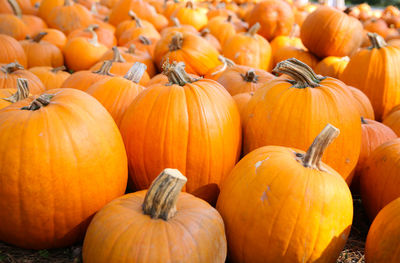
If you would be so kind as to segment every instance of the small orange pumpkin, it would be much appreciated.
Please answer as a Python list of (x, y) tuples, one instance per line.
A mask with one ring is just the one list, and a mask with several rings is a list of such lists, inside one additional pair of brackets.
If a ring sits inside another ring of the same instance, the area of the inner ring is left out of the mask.
[(173, 25), (165, 28), (160, 32), (161, 35), (165, 35), (171, 32), (179, 32), (183, 33), (183, 32), (195, 34), (198, 34), (198, 32), (196, 28), (191, 25), (186, 25), (188, 24), (182, 25), (179, 20), (179, 19), (175, 17), (171, 17), (171, 22), (172, 20)]
[(8, 88), (4, 89), (0, 89), (0, 109), (2, 109), (8, 106), (13, 103), (23, 100), (29, 97), (29, 91), (28, 82), (27, 80), (22, 78), (18, 78), (17, 81), (17, 89)]
[(400, 105), (397, 105), (385, 116), (383, 120), (383, 124), (387, 125), (389, 127), (399, 136), (400, 136)]
[(118, 44), (122, 46), (129, 42), (130, 41), (137, 39), (140, 35), (144, 36), (148, 38), (157, 40), (161, 37), (157, 30), (156, 29), (152, 24), (148, 23), (148, 25), (145, 25), (141, 23), (141, 19), (137, 18), (135, 20), (135, 27), (132, 27), (123, 32), (122, 33), (120, 37), (118, 39)]
[[(183, 24), (192, 26), (198, 31), (202, 30), (207, 24), (208, 23), (208, 19), (207, 14), (203, 12), (200, 8), (194, 6), (193, 2), (190, 0), (191, 1), (187, 1), (185, 6), (181, 7), (179, 7), (172, 13), (171, 17), (175, 17)], [(173, 25), (173, 21), (170, 21), (170, 25)]]
[(69, 34), (68, 35), (68, 40), (73, 38), (76, 37), (85, 37), (89, 39), (92, 37), (91, 30), (95, 31), (97, 35), (99, 43), (101, 43), (106, 46), (106, 47), (111, 48), (117, 44), (117, 41), (112, 31), (111, 31), (107, 29), (103, 28), (96, 24), (91, 24), (86, 28), (82, 29), (82, 28), (74, 30)]
[(16, 63), (11, 63), (4, 65), (0, 66), (0, 89), (17, 89), (17, 78), (23, 78), (28, 80), (30, 92), (35, 95), (41, 93), (46, 90), (39, 78), (29, 71), (24, 69), (20, 64)]
[(51, 43), (56, 46), (62, 51), (67, 41), (67, 38), (63, 32), (59, 30), (50, 28), (46, 28), (41, 31), (47, 33), (47, 34), (41, 39), (50, 43)]
[(335, 78), (339, 78), (342, 73), (345, 69), (351, 58), (347, 57), (338, 57), (330, 56), (325, 58), (318, 63), (315, 68), (315, 72), (324, 76), (329, 76)]
[(41, 81), (44, 85), (46, 89), (46, 90), (53, 89), (61, 88), (61, 87), (66, 79), (70, 77), (71, 74), (65, 71), (65, 66), (61, 66), (61, 67), (54, 68), (48, 67), (34, 67), (29, 69), (29, 71), (36, 75)]
[(22, 47), (20, 43), (13, 38), (7, 35), (1, 34), (0, 35), (0, 46), (2, 47), (0, 50), (0, 63), (2, 64), (6, 64), (14, 62), (17, 62), (24, 67), (27, 67), (27, 58), (23, 48)]
[(315, 69), (319, 61), (318, 58), (304, 48), (299, 48), (292, 46), (285, 46), (276, 51), (277, 52), (273, 54), (273, 62), (274, 66), (280, 62), (290, 58), (295, 58), (303, 62), (308, 65), (313, 69)]

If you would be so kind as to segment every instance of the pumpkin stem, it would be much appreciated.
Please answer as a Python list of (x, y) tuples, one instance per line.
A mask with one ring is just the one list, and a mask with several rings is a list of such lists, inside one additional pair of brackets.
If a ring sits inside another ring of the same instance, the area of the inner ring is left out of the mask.
[(201, 37), (206, 37), (209, 33), (210, 35), (210, 30), (207, 28), (203, 29), (200, 33)]
[(28, 83), (27, 79), (23, 78), (18, 78), (17, 81), (17, 92), (15, 93), (11, 96), (7, 98), (4, 98), (2, 99), (11, 103), (14, 103), (21, 100), (25, 99), (29, 97), (29, 92)]
[(170, 43), (169, 44), (169, 49), (170, 51), (174, 51), (178, 50), (182, 48), (183, 40), (183, 34), (180, 32), (176, 32), (173, 36)]
[(182, 62), (177, 63), (175, 60), (172, 64), (169, 63), (169, 59), (167, 59), (163, 65), (162, 67), (163, 71), (163, 74), (167, 76), (169, 81), (170, 86), (171, 85), (176, 84), (182, 86), (186, 84), (194, 82), (198, 80), (189, 76), (184, 69), (186, 65)]
[(227, 20), (226, 21), (230, 23), (232, 22), (233, 16), (232, 15), (228, 15)]
[(139, 35), (139, 37), (138, 37), (140, 42), (145, 45), (151, 45), (152, 43), (150, 39), (145, 36), (141, 35)]
[(173, 217), (176, 213), (176, 203), (179, 195), (183, 187), (187, 181), (187, 178), (180, 173), (177, 169), (172, 169), (168, 168), (163, 170), (153, 182), (147, 192), (142, 205), (142, 209), (144, 214), (149, 216), (153, 219), (162, 219), (166, 221)]
[(186, 4), (186, 8), (194, 9), (193, 8), (193, 2), (192, 1), (188, 1)]
[(368, 122), (364, 119), (365, 118), (361, 116), (361, 123), (364, 124), (368, 124)]
[(255, 70), (253, 69), (251, 69), (247, 71), (246, 74), (241, 74), (242, 77), (244, 81), (249, 82), (257, 83), (258, 81), (258, 75), (257, 77)]
[(368, 37), (372, 45), (370, 48), (372, 49), (375, 48), (380, 49), (378, 48), (386, 47), (387, 45), (387, 44), (383, 38), (379, 35), (376, 33), (367, 33)]
[(218, 57), (218, 61), (219, 59), (223, 64), (222, 68), (221, 68), (218, 70), (212, 73), (211, 72), (211, 76), (214, 76), (223, 72), (229, 67), (235, 66), (235, 63), (231, 60), (221, 55), (219, 55)]
[(286, 74), (293, 78), (293, 80), (286, 80), (292, 83), (295, 88), (303, 88), (310, 87), (314, 88), (320, 86), (319, 82), (321, 81), (321, 78), (317, 76), (309, 66), (295, 58), (291, 58), (284, 61), (279, 62), (273, 70), (272, 73), (279, 73)]
[(321, 164), (321, 160), (324, 152), (328, 145), (338, 136), (340, 132), (337, 128), (330, 124), (327, 125), (314, 140), (313, 142), (305, 154), (301, 154), (297, 153), (296, 156), (299, 157), (304, 167), (307, 167), (320, 170), (320, 171), (324, 171), (324, 170)]
[(131, 44), (128, 49), (127, 52), (127, 53), (131, 54), (135, 54), (136, 48), (137, 47), (133, 44)]
[(17, 62), (12, 62), (14, 63), (11, 63), (1, 66), (0, 70), (7, 74), (14, 72), (18, 70), (21, 70), (25, 68)]
[(135, 14), (132, 10), (129, 10), (128, 14), (132, 20), (136, 20), (137, 18), (136, 12)]
[(113, 46), (115, 47), (112, 47), (113, 54), (113, 58), (112, 61), (114, 62), (118, 62), (122, 63), (126, 62), (126, 61), (121, 54), (117, 46)]
[(172, 20), (174, 26), (178, 28), (182, 27), (181, 26), (181, 24), (178, 18), (176, 17), (171, 17), (171, 21)]
[(35, 111), (50, 104), (51, 100), (55, 95), (53, 94), (43, 94), (39, 96), (39, 97), (32, 101), (30, 105), (22, 107), (21, 110), (26, 110)]
[(39, 33), (31, 40), (37, 43), (39, 43), (42, 39), (44, 37), (49, 33), (45, 32), (41, 32)]
[(86, 32), (90, 32), (92, 29), (93, 31), (98, 29), (99, 27), (100, 26), (96, 24), (92, 24), (90, 25), (86, 28), (83, 30)]
[(147, 68), (148, 67), (144, 64), (139, 62), (135, 62), (135, 63), (129, 70), (124, 77), (125, 78), (138, 84), (140, 81)]
[(64, 6), (71, 6), (72, 4), (71, 0), (64, 0)]
[(254, 37), (255, 34), (259, 31), (260, 27), (261, 27), (259, 22), (257, 22), (257, 23), (253, 25), (253, 26), (248, 29), (247, 34), (253, 37)]
[(59, 73), (57, 72), (62, 71), (66, 70), (66, 68), (63, 64), (63, 66), (57, 67), (50, 70), (52, 73)]
[(99, 15), (96, 3), (93, 3), (91, 6), (90, 12), (94, 15)]
[(143, 28), (143, 26), (141, 20), (141, 18), (140, 20), (137, 16), (135, 20), (136, 28)]
[(94, 71), (93, 73), (99, 74), (102, 75), (114, 76), (109, 72), (112, 66), (113, 62), (109, 60), (105, 60), (107, 61), (104, 61), (101, 67), (98, 71)]
[(95, 46), (99, 45), (97, 33), (95, 32), (94, 28), (93, 28), (89, 26), (87, 29), (87, 32), (90, 32), (92, 34), (92, 38), (88, 40), (91, 44)]
[(18, 16), (16, 17), (21, 18), (22, 16), (22, 12), (20, 7), (16, 1), (17, 0), (7, 0), (7, 1), (11, 7), (15, 16)]

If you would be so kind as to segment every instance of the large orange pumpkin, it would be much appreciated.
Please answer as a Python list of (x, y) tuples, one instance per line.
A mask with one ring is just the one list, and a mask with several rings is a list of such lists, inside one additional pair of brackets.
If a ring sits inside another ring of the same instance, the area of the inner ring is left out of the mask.
[(62, 66), (64, 64), (64, 60), (63, 55), (60, 49), (56, 46), (46, 41), (42, 41), (42, 38), (48, 33), (42, 32), (31, 39), (20, 41), (23, 48), (27, 57), (28, 63), (28, 68), (37, 67), (39, 66), (58, 67)]
[(230, 38), (224, 43), (223, 50), (223, 55), (233, 61), (237, 64), (265, 70), (270, 71), (272, 67), (272, 59), (271, 48), (267, 40), (265, 40), (262, 36), (257, 34), (257, 33), (261, 25), (257, 23), (250, 28), (247, 32), (242, 32), (235, 35)]
[(222, 63), (218, 58), (219, 54), (217, 50), (206, 40), (199, 36), (190, 33), (172, 32), (171, 33), (164, 35), (156, 45), (154, 53), (154, 60), (161, 71), (163, 63), (168, 59), (170, 61), (184, 62), (186, 66), (186, 72), (202, 76), (208, 73), (209, 71)]
[(336, 56), (340, 57), (352, 55), (361, 45), (363, 37), (363, 28), (361, 23), (356, 19), (334, 8), (326, 6), (321, 6), (306, 18), (301, 27), (301, 39), (304, 45), (313, 53), (319, 57), (323, 58), (329, 56)]
[(381, 210), (373, 222), (369, 230), (365, 246), (365, 258), (367, 263), (393, 263), (400, 262), (400, 252), (399, 248), (400, 240), (400, 198), (398, 198), (391, 202)]
[(88, 94), (74, 89), (56, 89), (46, 91), (46, 93), (12, 104), (0, 112), (0, 141), (5, 150), (0, 153), (1, 159), (5, 164), (0, 171), (0, 240), (24, 248), (45, 249), (70, 245), (82, 239), (92, 215), (109, 202), (125, 192), (127, 180), (127, 161), (122, 138), (114, 121), (104, 107)]
[(139, 94), (145, 89), (139, 83), (146, 70), (146, 65), (139, 62), (136, 62), (124, 77), (116, 76), (99, 81), (90, 86), (86, 92), (96, 98), (109, 112), (114, 119), (117, 125), (120, 126), (123, 115), (134, 99)]
[(361, 149), (359, 159), (356, 167), (355, 168), (355, 172), (352, 183), (352, 189), (359, 191), (360, 175), (365, 166), (366, 161), (371, 154), (377, 147), (390, 140), (394, 139), (398, 137), (389, 127), (379, 122), (370, 119), (366, 119), (362, 117), (361, 119), (362, 127), (362, 138)]
[(42, 83), (39, 78), (29, 71), (24, 69), (20, 64), (16, 63), (9, 63), (11, 64), (1, 65), (0, 68), (0, 89), (17, 89), (17, 78), (23, 78), (28, 80), (30, 92), (33, 94), (38, 94), (42, 93), (45, 89), (45, 87)]
[(384, 40), (378, 35), (374, 33), (368, 33), (368, 35), (372, 44), (372, 48), (361, 50), (351, 58), (349, 63), (339, 79), (343, 80), (346, 84), (356, 87), (365, 93), (370, 100), (373, 106), (377, 120), (382, 120), (383, 116), (387, 114), (395, 105), (400, 104), (400, 91), (398, 88), (400, 84), (400, 68), (392, 66), (400, 63), (400, 48), (392, 46), (387, 46)]
[(361, 173), (360, 180), (360, 185), (363, 204), (371, 221), (375, 217), (382, 208), (392, 201), (400, 196), (400, 160), (399, 156), (400, 146), (400, 139), (394, 139), (381, 145), (375, 149), (367, 160), (364, 168)]
[(161, 262), (168, 263), (179, 262), (202, 263), (224, 263), (227, 252), (227, 247), (223, 221), (218, 212), (202, 200), (186, 193), (180, 193), (181, 189), (187, 180), (177, 169), (164, 169), (151, 185), (149, 190), (136, 192), (119, 198), (109, 204), (96, 214), (88, 229), (83, 246), (83, 261), (89, 263), (107, 263), (121, 260), (126, 263), (141, 261), (146, 262)]
[(137, 96), (124, 115), (120, 128), (128, 154), (130, 175), (137, 189), (145, 189), (164, 167), (174, 167), (185, 173), (188, 179), (185, 191), (192, 192), (205, 185), (212, 187), (218, 186), (235, 164), (239, 156), (241, 141), (240, 115), (234, 101), (226, 90), (215, 81), (207, 79), (194, 79), (185, 73), (183, 63), (173, 63), (173, 65), (165, 64), (164, 70), (169, 80), (169, 84), (157, 84), (150, 86)]
[(101, 80), (109, 78), (113, 76), (109, 71), (112, 66), (112, 62), (110, 61), (104, 61), (100, 69), (96, 71), (92, 71), (88, 70), (84, 71), (79, 71), (74, 73), (69, 77), (65, 80), (61, 88), (71, 88), (78, 89), (84, 91), (85, 91), (93, 84)]
[[(279, 146), (267, 146), (256, 149), (244, 157), (235, 167), (223, 183), (216, 207), (224, 220), (228, 243), (230, 262), (269, 262), (292, 263), (315, 262), (334, 263), (345, 244), (351, 228), (353, 212), (352, 197), (349, 189), (339, 173), (321, 161), (324, 150), (328, 145), (339, 133), (337, 129), (329, 124), (313, 142), (306, 153), (298, 149)], [(298, 134), (298, 140), (302, 140), (302, 136)]]
[(71, 74), (65, 71), (65, 66), (61, 66), (61, 67), (54, 68), (48, 67), (34, 67), (29, 69), (29, 71), (36, 75), (41, 81), (47, 90), (52, 89), (61, 88), (61, 87), (66, 79), (70, 77)]
[(322, 78), (314, 73), (310, 67), (295, 59), (290, 59), (277, 64), (274, 72), (286, 74), (292, 78), (282, 77), (272, 80), (262, 87), (255, 91), (254, 95), (247, 106), (244, 122), (244, 152), (248, 153), (256, 148), (267, 145), (279, 145), (304, 149), (309, 145), (317, 134), (328, 122), (341, 129), (341, 134), (326, 152), (324, 161), (341, 174), (349, 185), (352, 178), (350, 174), (356, 165), (359, 156), (361, 143), (361, 129), (360, 116), (351, 93), (344, 83), (336, 79), (328, 77)]
[(270, 74), (270, 73), (263, 70), (251, 68), (252, 67), (242, 66), (237, 65), (228, 68), (223, 72), (221, 74), (217, 80), (220, 84), (224, 86), (227, 91), (233, 96), (240, 93), (250, 92), (254, 92), (260, 87), (274, 78), (274, 75)]
[(17, 89), (8, 88), (4, 89), (0, 89), (0, 109), (2, 109), (8, 106), (13, 103), (23, 100), (29, 97), (29, 91), (28, 82), (27, 80), (22, 78), (18, 78), (17, 81)]
[(27, 58), (25, 53), (20, 43), (13, 38), (7, 35), (1, 34), (0, 35), (0, 46), (2, 47), (0, 50), (0, 63), (2, 64), (6, 64), (14, 62), (17, 62), (24, 67), (27, 67)]
[(251, 26), (257, 23), (260, 23), (261, 27), (259, 34), (266, 38), (269, 41), (278, 36), (283, 35), (289, 35), (292, 29), (294, 22), (294, 15), (292, 9), (288, 3), (284, 1), (276, 0), (265, 0), (255, 5), (251, 12), (250, 12), (247, 20)]

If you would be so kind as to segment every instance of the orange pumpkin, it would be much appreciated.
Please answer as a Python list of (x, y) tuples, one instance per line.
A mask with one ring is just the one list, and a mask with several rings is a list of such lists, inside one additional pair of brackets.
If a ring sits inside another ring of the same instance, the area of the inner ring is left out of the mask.
[[(88, 229), (83, 246), (83, 260), (88, 263), (98, 263), (115, 262), (122, 258), (126, 262), (136, 258), (146, 262), (184, 262), (199, 263), (208, 262), (221, 263), (225, 262), (227, 247), (223, 220), (215, 209), (200, 199), (186, 193), (180, 193), (181, 189), (187, 180), (177, 169), (164, 169), (151, 185), (150, 189), (129, 194), (115, 200), (102, 209), (93, 219)], [(174, 249), (181, 246), (186, 249)], [(111, 246), (114, 250), (108, 250)]]
[(109, 30), (98, 26), (97, 24), (93, 24), (83, 29), (82, 28), (72, 31), (68, 36), (68, 40), (77, 37), (85, 37), (89, 39), (92, 37), (91, 30), (95, 31), (97, 35), (99, 43), (101, 43), (106, 46), (106, 47), (111, 48), (117, 44), (117, 41), (112, 31)]
[(24, 14), (35, 15), (37, 14), (37, 10), (32, 4), (30, 0), (1, 0), (0, 3), (0, 13), (5, 13), (12, 14), (14, 13), (13, 6), (13, 5), (17, 4), (21, 9), (21, 12)]
[(319, 57), (323, 58), (329, 56), (339, 56), (337, 57), (349, 56), (356, 52), (361, 45), (363, 36), (362, 34), (363, 30), (362, 25), (358, 20), (334, 8), (326, 6), (322, 6), (307, 16), (301, 27), (300, 37), (304, 45), (313, 53)]
[(208, 21), (207, 27), (210, 31), (210, 33), (214, 35), (219, 41), (222, 46), (223, 46), (228, 39), (232, 37), (237, 33), (246, 31), (244, 27), (236, 27), (234, 23), (233, 18), (232, 16), (228, 16), (227, 18), (218, 16), (213, 18)]
[(20, 41), (23, 48), (27, 57), (28, 63), (28, 68), (36, 67), (38, 66), (59, 67), (64, 64), (64, 60), (63, 55), (59, 48), (52, 44), (46, 41), (42, 41), (42, 38), (48, 33), (44, 32), (41, 32), (32, 39)]
[(56, 89), (61, 88), (62, 85), (66, 79), (70, 77), (71, 74), (65, 71), (65, 66), (61, 66), (61, 67), (54, 68), (48, 67), (34, 67), (29, 69), (29, 71), (36, 75), (41, 81), (47, 90), (52, 89)]
[(17, 89), (17, 78), (23, 78), (28, 80), (30, 92), (33, 94), (38, 94), (42, 93), (45, 89), (44, 85), (42, 83), (39, 78), (29, 71), (24, 69), (20, 64), (16, 63), (9, 63), (11, 64), (1, 65), (0, 68), (0, 89)]
[[(229, 248), (229, 257), (232, 262), (286, 262), (290, 263), (313, 262), (335, 263), (345, 244), (351, 228), (353, 213), (352, 196), (346, 184), (339, 173), (329, 166), (321, 161), (325, 149), (340, 132), (332, 126), (328, 125), (318, 136), (305, 153), (300, 149), (277, 146), (267, 146), (256, 149), (244, 157), (235, 167), (223, 183), (216, 207), (224, 220)], [(298, 140), (302, 140), (302, 136), (298, 134)]]
[[(11, 105), (0, 112), (0, 138), (4, 147), (9, 150), (1, 152), (1, 157), (8, 165), (2, 167), (0, 174), (0, 222), (0, 239), (6, 242), (23, 248), (40, 249), (68, 246), (82, 239), (92, 216), (107, 203), (124, 193), (127, 181), (127, 161), (122, 138), (112, 118), (100, 103), (86, 93), (72, 89), (56, 89), (47, 91), (39, 96), (29, 98)], [(24, 151), (20, 151), (16, 145), (24, 145)], [(39, 176), (31, 171), (41, 171)]]
[(118, 44), (122, 46), (129, 42), (130, 41), (137, 39), (140, 35), (144, 36), (148, 38), (157, 40), (161, 37), (157, 30), (156, 29), (152, 24), (144, 25), (142, 24), (140, 19), (136, 17), (135, 22), (136, 27), (132, 27), (123, 32), (119, 38), (118, 39)]
[[(175, 63), (171, 65), (164, 65), (164, 73), (168, 75), (169, 84), (155, 84), (150, 86), (137, 96), (125, 113), (121, 123), (120, 129), (123, 136), (128, 155), (130, 176), (138, 190), (148, 188), (151, 182), (164, 167), (175, 167), (185, 173), (188, 179), (185, 191), (192, 192), (201, 187), (209, 187), (213, 188), (221, 182), (237, 161), (240, 151), (241, 139), (240, 116), (234, 101), (222, 86), (213, 80), (203, 79), (194, 79), (185, 73), (183, 63)], [(211, 160), (218, 160), (222, 155), (224, 159), (216, 162)], [(214, 200), (208, 200), (211, 204)]]
[(259, 34), (266, 38), (269, 41), (276, 37), (280, 35), (289, 35), (292, 29), (294, 22), (294, 14), (291, 7), (287, 2), (278, 0), (268, 0), (257, 3), (249, 14), (247, 21), (251, 26), (257, 23), (260, 23), (261, 27)]
[(157, 67), (161, 70), (163, 64), (167, 59), (170, 61), (185, 62), (187, 72), (201, 76), (207, 74), (212, 69), (221, 64), (221, 63), (218, 59), (219, 53), (211, 44), (200, 36), (194, 35), (189, 33), (171, 32), (160, 39), (155, 48), (154, 57)]
[(361, 133), (360, 116), (351, 93), (344, 83), (336, 79), (328, 77), (322, 78), (314, 73), (310, 67), (295, 59), (289, 59), (278, 64), (274, 71), (291, 77), (282, 77), (272, 80), (262, 87), (256, 90), (247, 107), (244, 122), (244, 152), (247, 153), (264, 145), (279, 145), (304, 149), (327, 123), (331, 123), (342, 130), (340, 136), (325, 154), (324, 161), (341, 174), (349, 185), (352, 179), (350, 174), (356, 165), (358, 160), (361, 144)]
[(273, 75), (266, 71), (245, 66), (241, 66), (237, 65), (229, 68), (224, 71), (217, 80), (232, 96), (242, 93), (253, 92), (264, 85), (275, 77)]
[(39, 6), (38, 14), (48, 25), (50, 20), (49, 19), (51, 16), (52, 12), (55, 7), (58, 7), (63, 5), (65, 0), (41, 0), (41, 2)]
[(58, 29), (67, 35), (73, 31), (77, 29), (88, 27), (93, 21), (93, 17), (90, 11), (83, 6), (75, 3), (71, 0), (64, 0), (64, 4), (61, 6), (57, 6), (52, 9), (48, 17), (48, 25), (53, 28)]
[[(110, 50), (105, 53), (100, 60), (102, 61), (107, 60), (111, 60), (115, 61), (118, 60), (119, 55), (120, 56), (128, 62), (140, 62), (146, 64), (147, 68), (147, 72), (151, 78), (153, 76), (156, 74), (156, 69), (153, 61), (149, 53), (141, 50), (138, 50), (135, 45), (132, 44), (129, 48), (125, 47), (114, 47)], [(118, 49), (118, 54), (117, 51), (114, 49)]]
[(151, 27), (155, 29), (153, 25), (149, 22), (145, 20), (142, 20), (138, 18), (138, 17), (131, 9), (128, 13), (128, 14), (130, 18), (131, 19), (123, 21), (117, 25), (115, 32), (115, 35), (118, 40), (124, 32), (132, 28), (134, 28), (138, 27), (136, 21), (139, 19), (139, 22), (137, 23), (140, 23), (141, 27)]
[(15, 1), (10, 1), (10, 3), (14, 3), (12, 5), (14, 13), (13, 14), (1, 13), (0, 14), (0, 34), (3, 34), (8, 35), (16, 39), (17, 40), (21, 40), (25, 39), (26, 36), (30, 34), (30, 31), (28, 26), (22, 19), (22, 13), (19, 7)]
[(1, 34), (0, 35), (0, 46), (2, 47), (0, 50), (0, 63), (3, 64), (9, 64), (7, 63), (17, 62), (24, 67), (27, 67), (27, 58), (25, 53), (20, 43), (13, 38), (7, 35)]
[(384, 124), (391, 128), (397, 135), (398, 136), (400, 136), (400, 105), (398, 105), (392, 109), (384, 118), (383, 120), (383, 124)]
[(319, 62), (318, 58), (316, 57), (311, 53), (305, 49), (303, 48), (299, 48), (292, 46), (285, 46), (276, 51), (277, 52), (273, 54), (273, 62), (274, 66), (280, 62), (290, 58), (295, 58), (305, 63), (311, 67), (314, 70)]
[(110, 61), (104, 61), (102, 66), (101, 67), (98, 71), (88, 71), (90, 70), (82, 71), (78, 71), (74, 73), (65, 80), (61, 87), (62, 88), (71, 88), (78, 89), (83, 91), (87, 91), (88, 88), (93, 84), (101, 80), (109, 78), (113, 76), (109, 71), (112, 66), (112, 62)]
[(400, 262), (400, 254), (399, 250), (400, 236), (400, 198), (398, 198), (391, 202), (381, 210), (373, 222), (369, 230), (365, 246), (365, 258), (368, 263)]
[(67, 41), (67, 38), (63, 32), (59, 30), (50, 28), (46, 28), (41, 31), (47, 33), (42, 39), (43, 40), (48, 42), (51, 43), (56, 46), (62, 51)]
[(141, 35), (139, 35), (138, 38), (130, 41), (123, 46), (128, 47), (135, 45), (135, 48), (138, 50), (146, 52), (152, 57), (154, 57), (154, 52), (156, 44), (158, 41), (158, 40), (146, 38), (148, 37)]
[(145, 89), (139, 83), (146, 70), (146, 65), (137, 61), (124, 77), (116, 76), (99, 81), (90, 86), (86, 92), (96, 98), (109, 112), (118, 126), (120, 125), (122, 118), (125, 112), (137, 95)]
[(368, 31), (369, 32), (376, 33), (380, 35), (384, 38), (386, 38), (388, 35), (390, 31), (389, 32), (389, 28), (385, 21), (382, 19), (373, 19), (375, 18), (365, 21), (364, 24), (364, 29)]
[(381, 145), (374, 150), (366, 161), (364, 168), (361, 173), (360, 180), (360, 184), (362, 200), (367, 213), (370, 219), (373, 220), (380, 210), (392, 201), (400, 196), (400, 177), (398, 176), (400, 173), (400, 169), (398, 154), (400, 150), (400, 139), (394, 139)]
[(359, 159), (356, 167), (355, 172), (352, 183), (352, 187), (355, 191), (359, 191), (360, 175), (365, 166), (365, 164), (368, 158), (375, 149), (382, 144), (398, 137), (389, 127), (379, 122), (372, 120), (361, 118), (362, 128), (362, 138), (361, 149)]
[(381, 120), (384, 115), (386, 115), (391, 108), (400, 103), (400, 92), (398, 92), (398, 85), (400, 85), (400, 68), (391, 66), (400, 63), (400, 48), (396, 47), (388, 46), (380, 36), (374, 33), (368, 33), (368, 35), (372, 44), (372, 48), (368, 49), (363, 49), (353, 56), (340, 78), (342, 80), (347, 84), (356, 87), (365, 93), (370, 100), (374, 108), (376, 119)]
[(215, 47), (215, 48), (219, 53), (221, 50), (221, 44), (220, 44), (218, 39), (211, 34), (208, 28), (205, 28), (200, 32), (200, 36), (204, 39), (208, 41), (211, 45)]
[[(192, 1), (187, 1), (185, 6), (177, 8), (172, 14), (171, 16), (177, 18), (182, 24), (189, 25), (193, 26), (197, 31), (199, 31), (204, 28), (207, 24), (208, 23), (208, 19), (207, 14), (203, 12), (200, 8), (196, 7), (194, 7), (194, 5)], [(173, 25), (173, 21), (171, 19), (170, 21), (170, 25)]]
[(171, 18), (173, 25), (165, 28), (159, 33), (163, 36), (171, 32), (179, 32), (183, 33), (184, 32), (189, 33), (198, 34), (198, 32), (196, 28), (191, 25), (186, 25), (188, 24), (182, 25), (181, 24), (177, 17), (171, 17)]
[(270, 42), (272, 53), (273, 54), (274, 54), (280, 49), (284, 47), (289, 46), (295, 47), (301, 49), (305, 49), (304, 45), (302, 43), (300, 38), (296, 36), (296, 32), (298, 27), (299, 26), (295, 25), (292, 30), (290, 34), (287, 36), (281, 35), (276, 37)]
[(356, 88), (349, 86), (348, 86), (356, 102), (356, 105), (362, 117), (373, 120), (375, 119), (375, 116), (373, 108), (371, 103), (367, 96), (360, 90)]
[(237, 64), (265, 70), (270, 71), (272, 67), (272, 59), (271, 48), (267, 40), (266, 40), (261, 36), (257, 34), (261, 24), (255, 24), (246, 32), (238, 33), (230, 38), (226, 41), (223, 47), (223, 55), (233, 61)]
[(206, 74), (205, 73), (204, 78), (213, 79), (213, 80), (217, 80), (226, 69), (230, 67), (236, 66), (236, 64), (231, 60), (222, 56), (223, 55), (219, 55), (218, 59), (223, 63), (222, 65), (218, 65), (218, 66), (212, 69)]
[(29, 97), (29, 91), (28, 82), (27, 80), (22, 78), (18, 78), (17, 81), (17, 89), (8, 88), (2, 89), (0, 89), (0, 109), (2, 109), (12, 104), (25, 99)]
[(99, 61), (103, 55), (108, 50), (106, 46), (98, 42), (97, 34), (94, 30), (90, 30), (92, 36), (91, 40), (85, 37), (76, 37), (69, 40), (68, 41), (64, 48), (64, 54), (65, 62), (68, 68), (76, 71), (83, 70), (87, 70)]
[(239, 93), (233, 96), (232, 96), (235, 101), (237, 106), (242, 120), (244, 119), (245, 109), (246, 108), (248, 103), (254, 94), (254, 92), (246, 92), (244, 93)]
[(329, 76), (335, 78), (339, 78), (342, 73), (346, 67), (350, 60), (350, 58), (348, 57), (338, 57), (330, 56), (325, 58), (318, 63), (315, 68), (315, 72), (318, 74), (324, 75), (325, 76)]

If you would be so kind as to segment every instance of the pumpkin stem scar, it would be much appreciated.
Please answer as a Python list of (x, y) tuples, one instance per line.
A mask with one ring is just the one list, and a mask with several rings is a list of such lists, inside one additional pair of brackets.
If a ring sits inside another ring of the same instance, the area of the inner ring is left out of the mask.
[(301, 162), (303, 166), (308, 168), (317, 169), (321, 171), (325, 171), (326, 170), (322, 167), (321, 160), (325, 150), (333, 141), (340, 133), (339, 129), (330, 124), (328, 124), (320, 133), (315, 139), (305, 154), (299, 153), (295, 153), (296, 159)]
[(154, 219), (159, 219), (168, 220), (173, 217), (176, 213), (176, 203), (179, 195), (183, 187), (187, 181), (187, 178), (181, 174), (179, 170), (167, 168), (163, 170), (160, 174), (152, 183), (146, 194), (142, 207), (143, 213), (149, 216)]
[(21, 110), (26, 110), (35, 111), (50, 104), (51, 100), (55, 95), (56, 94), (43, 94), (39, 96), (39, 97), (32, 101), (30, 105), (28, 106), (22, 107)]
[(320, 82), (323, 78), (315, 73), (309, 66), (295, 58), (291, 58), (284, 61), (279, 62), (273, 70), (272, 73), (279, 73), (288, 75), (293, 78), (293, 81), (288, 79), (288, 82), (292, 83), (295, 88), (305, 88), (310, 87), (314, 88), (320, 86)]
[(2, 98), (2, 99), (11, 103), (15, 103), (16, 102), (27, 98), (28, 96), (29, 98), (29, 92), (28, 83), (27, 79), (22, 78), (18, 78), (17, 81), (17, 92), (15, 93), (11, 96), (7, 98)]
[(167, 59), (163, 65), (163, 74), (167, 76), (169, 81), (170, 86), (171, 85), (176, 84), (182, 86), (186, 85), (184, 84), (192, 83), (200, 79), (197, 79), (193, 78), (186, 73), (184, 69), (186, 65), (182, 62), (177, 63), (175, 60), (172, 64), (169, 63), (169, 59)]

